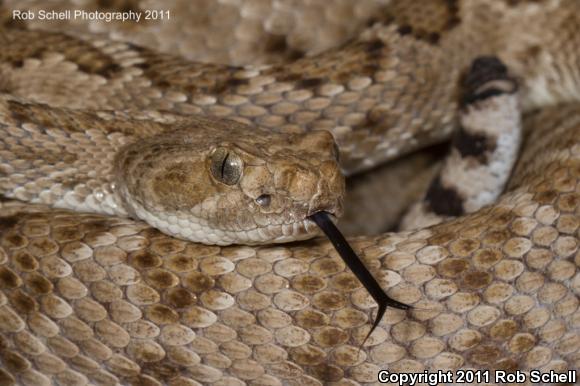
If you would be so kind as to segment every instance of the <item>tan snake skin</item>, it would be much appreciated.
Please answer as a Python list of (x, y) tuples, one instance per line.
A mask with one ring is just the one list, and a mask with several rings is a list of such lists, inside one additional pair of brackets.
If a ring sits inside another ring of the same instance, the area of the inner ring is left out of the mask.
[[(381, 369), (397, 372), (466, 368), (560, 371), (580, 368), (580, 250), (580, 106), (570, 103), (530, 113), (524, 123), (529, 134), (506, 192), (494, 206), (428, 229), (351, 240), (391, 297), (416, 307), (410, 312), (391, 310), (360, 351), (375, 305), (326, 240), (262, 247), (220, 247), (189, 243), (166, 236), (138, 221), (55, 209), (12, 201), (2, 203), (0, 222), (0, 384), (13, 384), (260, 385), (374, 384)], [(15, 96), (78, 109), (133, 108), (219, 115), (288, 132), (328, 127), (340, 144), (345, 170), (351, 173), (449, 136), (455, 118), (458, 75), (475, 54), (495, 52), (523, 79), (525, 108), (571, 100), (577, 95), (580, 66), (574, 53), (580, 45), (575, 1), (480, 1), (468, 2), (418, 2), (442, 13), (408, 20), (418, 10), (395, 1), (399, 24), (375, 25), (359, 40), (318, 57), (298, 59), (294, 64), (243, 70), (194, 64), (90, 36), (81, 42), (63, 35), (9, 30), (0, 35), (0, 90)], [(171, 114), (144, 111), (139, 118), (171, 119)], [(335, 60), (353, 58), (344, 67)]]

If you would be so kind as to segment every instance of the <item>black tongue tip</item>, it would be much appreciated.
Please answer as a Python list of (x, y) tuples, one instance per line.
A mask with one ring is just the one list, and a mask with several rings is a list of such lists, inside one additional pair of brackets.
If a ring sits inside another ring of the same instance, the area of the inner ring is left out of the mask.
[(412, 307), (391, 298), (386, 294), (382, 288), (350, 246), (342, 234), (334, 224), (327, 212), (318, 212), (308, 217), (319, 226), (331, 242), (345, 263), (363, 285), (371, 296), (377, 303), (379, 307), (375, 320), (368, 334), (363, 342), (364, 343), (376, 328), (384, 315), (388, 306), (403, 310), (411, 309)]

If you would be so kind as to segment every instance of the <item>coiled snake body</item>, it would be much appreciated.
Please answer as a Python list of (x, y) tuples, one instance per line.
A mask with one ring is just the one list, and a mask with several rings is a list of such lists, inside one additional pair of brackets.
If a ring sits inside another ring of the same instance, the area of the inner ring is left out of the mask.
[[(19, 200), (2, 202), (0, 222), (0, 384), (184, 384), (363, 384), (376, 382), (379, 369), (400, 372), (464, 368), (563, 371), (580, 367), (579, 252), (580, 204), (580, 107), (573, 103), (580, 89), (579, 19), (576, 1), (440, 1), (390, 2), (373, 26), (345, 45), (281, 65), (238, 67), (193, 63), (177, 57), (91, 35), (72, 36), (54, 32), (7, 28), (0, 30), (0, 128), (4, 136), (0, 150), (0, 185), (3, 195)], [(217, 242), (209, 228), (253, 244), (269, 237), (304, 237), (313, 230), (303, 218), (318, 209), (340, 214), (343, 185), (330, 135), (314, 130), (329, 129), (339, 145), (341, 168), (349, 174), (448, 137), (455, 126), (461, 75), (476, 56), (496, 54), (519, 80), (524, 111), (525, 143), (504, 194), (493, 205), (429, 228), (349, 240), (390, 297), (413, 306), (412, 311), (389, 309), (383, 321), (359, 350), (368, 331), (374, 302), (325, 239), (264, 246), (216, 246), (180, 240), (125, 216), (137, 216), (180, 238), (205, 237), (204, 242)], [(240, 124), (191, 114), (237, 119)], [(180, 218), (183, 207), (197, 210)], [(255, 230), (264, 225), (276, 225), (266, 231)], [(131, 148), (137, 139), (147, 146)]]

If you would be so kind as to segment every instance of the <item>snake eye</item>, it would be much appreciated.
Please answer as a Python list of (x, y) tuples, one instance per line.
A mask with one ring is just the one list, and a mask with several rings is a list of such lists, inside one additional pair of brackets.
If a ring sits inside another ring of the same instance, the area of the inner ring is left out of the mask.
[(241, 176), (243, 168), (243, 161), (239, 155), (227, 148), (219, 147), (212, 151), (210, 169), (212, 174), (215, 179), (227, 185), (233, 185), (237, 183)]

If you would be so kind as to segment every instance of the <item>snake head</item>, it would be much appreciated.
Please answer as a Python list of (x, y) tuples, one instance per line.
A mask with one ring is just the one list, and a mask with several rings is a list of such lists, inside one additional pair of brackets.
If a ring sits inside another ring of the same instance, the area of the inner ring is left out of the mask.
[(231, 121), (204, 119), (197, 119), (183, 127), (154, 136), (141, 139), (122, 148), (117, 155), (114, 168), (116, 191), (125, 208), (132, 216), (147, 222), (165, 233), (192, 241), (218, 245), (239, 244), (265, 244), (306, 239), (319, 234), (318, 227), (307, 217), (318, 211), (325, 211), (337, 217), (341, 215), (345, 184), (338, 163), (338, 153), (332, 135), (325, 131), (295, 134), (274, 133)]

